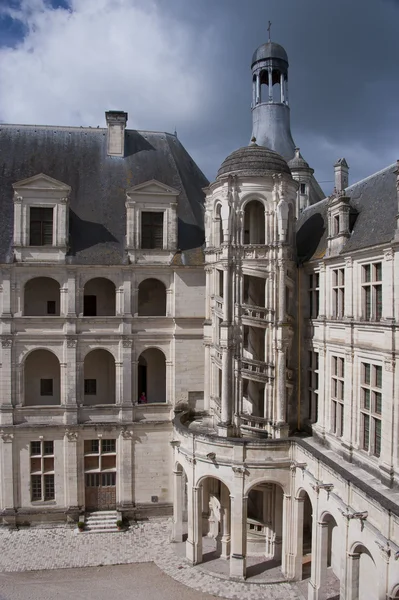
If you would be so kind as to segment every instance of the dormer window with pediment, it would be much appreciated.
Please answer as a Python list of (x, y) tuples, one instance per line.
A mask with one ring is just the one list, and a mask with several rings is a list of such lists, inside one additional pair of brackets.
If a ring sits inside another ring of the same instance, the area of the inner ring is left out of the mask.
[(68, 218), (70, 187), (64, 183), (43, 174), (39, 174), (28, 179), (13, 183), (14, 195), (14, 233), (13, 244), (15, 260), (20, 261), (64, 261), (67, 250), (69, 231)]
[(180, 192), (154, 179), (131, 188), (126, 191), (127, 230), (126, 235), (127, 249), (131, 262), (137, 263), (143, 262), (169, 263), (177, 249), (177, 198)]

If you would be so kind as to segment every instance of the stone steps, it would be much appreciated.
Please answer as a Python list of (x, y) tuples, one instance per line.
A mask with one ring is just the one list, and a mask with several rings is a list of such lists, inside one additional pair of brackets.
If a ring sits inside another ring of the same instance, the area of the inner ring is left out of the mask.
[(118, 531), (116, 523), (119, 517), (117, 511), (108, 510), (110, 511), (98, 511), (87, 514), (85, 520), (85, 533), (109, 533)]

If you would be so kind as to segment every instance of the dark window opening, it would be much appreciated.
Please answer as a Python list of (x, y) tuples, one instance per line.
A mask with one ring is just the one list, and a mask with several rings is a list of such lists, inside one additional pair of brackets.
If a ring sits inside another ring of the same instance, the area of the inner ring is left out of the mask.
[(31, 207), (30, 210), (30, 245), (36, 246), (53, 245), (53, 208)]
[(305, 183), (301, 183), (300, 186), (300, 192), (301, 194), (305, 194), (306, 192), (306, 185)]
[(84, 296), (84, 300), (83, 315), (86, 316), (97, 316), (97, 297), (94, 295), (86, 295)]
[(141, 248), (146, 249), (163, 249), (163, 212), (143, 212), (141, 216)]
[(40, 379), (40, 392), (41, 396), (52, 396), (53, 394), (53, 379)]
[(56, 313), (56, 301), (50, 300), (48, 301), (47, 302), (47, 314), (50, 315), (55, 315)]
[(48, 455), (53, 455), (54, 453), (54, 442), (52, 441), (44, 441), (43, 444), (43, 454)]
[(85, 379), (84, 382), (84, 391), (85, 395), (96, 395), (96, 379)]

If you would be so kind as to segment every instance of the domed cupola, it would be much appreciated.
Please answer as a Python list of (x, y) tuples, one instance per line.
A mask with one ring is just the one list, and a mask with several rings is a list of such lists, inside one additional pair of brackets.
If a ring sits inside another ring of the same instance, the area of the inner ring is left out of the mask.
[(217, 181), (229, 175), (248, 176), (269, 176), (275, 174), (282, 173), (291, 174), (288, 164), (278, 153), (268, 148), (259, 145), (253, 142), (248, 146), (242, 147), (230, 154), (223, 162), (218, 171)]
[(252, 103), (253, 129), (252, 134), (257, 140), (259, 144), (277, 152), (287, 161), (291, 160), (294, 156), (295, 146), (290, 129), (290, 111), (288, 103), (288, 57), (284, 48), (279, 44), (272, 42), (269, 37), (268, 42), (260, 46), (254, 53), (252, 59), (253, 98)]

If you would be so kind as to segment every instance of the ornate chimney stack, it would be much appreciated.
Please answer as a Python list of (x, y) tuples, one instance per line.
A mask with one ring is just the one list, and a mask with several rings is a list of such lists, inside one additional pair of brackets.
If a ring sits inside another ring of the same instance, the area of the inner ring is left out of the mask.
[(128, 117), (128, 113), (121, 111), (109, 111), (105, 113), (108, 128), (107, 147), (107, 152), (109, 156), (124, 157), (125, 137), (125, 130)]
[(335, 174), (335, 189), (338, 194), (342, 192), (348, 187), (349, 179), (349, 167), (347, 163), (345, 158), (341, 158), (334, 164)]

